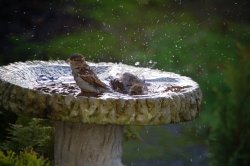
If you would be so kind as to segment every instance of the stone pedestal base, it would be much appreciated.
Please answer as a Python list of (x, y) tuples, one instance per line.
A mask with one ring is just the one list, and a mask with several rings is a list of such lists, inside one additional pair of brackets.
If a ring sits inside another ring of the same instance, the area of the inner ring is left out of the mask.
[(85, 124), (77, 123), (59, 122), (55, 122), (55, 145), (54, 149), (55, 165), (62, 166), (122, 166), (121, 160), (122, 154), (122, 133), (123, 127), (116, 125), (103, 125)]

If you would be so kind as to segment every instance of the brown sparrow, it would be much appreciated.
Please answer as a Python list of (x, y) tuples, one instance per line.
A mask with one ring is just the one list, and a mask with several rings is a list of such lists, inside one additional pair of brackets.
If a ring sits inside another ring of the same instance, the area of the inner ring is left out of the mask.
[(131, 95), (143, 95), (144, 93), (145, 88), (144, 84), (136, 84), (138, 83), (134, 84), (130, 87), (129, 92), (128, 94)]
[(126, 72), (122, 74), (120, 78), (117, 78), (110, 81), (110, 84), (113, 90), (118, 91), (116, 92), (132, 95), (140, 95), (144, 93), (144, 90), (146, 90), (145, 82), (136, 76), (128, 72)]
[(120, 79), (116, 78), (111, 80), (110, 81), (110, 85), (113, 90), (119, 92), (119, 93), (123, 93), (126, 94), (127, 93), (125, 89), (124, 85), (121, 81)]
[(72, 70), (72, 74), (76, 83), (80, 88), (81, 89), (81, 93), (78, 95), (91, 96), (96, 96), (100, 95), (105, 92), (109, 90), (108, 89), (107, 85), (100, 80), (95, 73), (91, 70), (89, 65), (86, 62), (84, 58), (81, 54), (74, 54), (72, 55), (71, 55), (68, 61), (69, 61)]

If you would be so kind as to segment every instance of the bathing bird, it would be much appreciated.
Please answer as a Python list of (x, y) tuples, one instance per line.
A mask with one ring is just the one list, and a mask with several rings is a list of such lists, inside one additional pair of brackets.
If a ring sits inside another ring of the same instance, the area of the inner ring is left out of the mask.
[(113, 90), (116, 91), (120, 93), (132, 95), (140, 95), (144, 94), (145, 90), (147, 90), (147, 88), (144, 81), (135, 75), (129, 72), (125, 72), (119, 77), (121, 78), (116, 78), (110, 81), (110, 84)]
[(98, 96), (109, 90), (106, 84), (100, 80), (96, 74), (90, 67), (86, 62), (84, 56), (78, 53), (74, 53), (76, 54), (72, 54), (68, 60), (69, 63), (72, 71), (72, 74), (77, 85), (80, 87), (81, 91), (81, 93), (77, 95), (79, 96)]

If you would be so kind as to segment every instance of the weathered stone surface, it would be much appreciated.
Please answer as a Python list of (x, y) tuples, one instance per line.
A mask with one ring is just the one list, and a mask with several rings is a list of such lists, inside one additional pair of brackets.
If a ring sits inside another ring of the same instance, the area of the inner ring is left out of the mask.
[(76, 96), (81, 90), (75, 85), (69, 65), (62, 61), (51, 61), (47, 62), (41, 61), (35, 61), (23, 63), (15, 63), (0, 68), (0, 105), (6, 109), (11, 110), (17, 113), (29, 115), (35, 117), (46, 118), (63, 121), (102, 124), (116, 124), (153, 125), (179, 122), (192, 120), (199, 115), (202, 96), (199, 86), (189, 78), (172, 73), (152, 69), (135, 67), (122, 64), (104, 63), (90, 63), (90, 65), (96, 72), (102, 81), (107, 84), (111, 78), (118, 77), (118, 73), (129, 72), (136, 74), (141, 78), (144, 78), (148, 88), (148, 93), (144, 95), (139, 95), (131, 96), (115, 92), (113, 93), (106, 93), (99, 97), (92, 97)]
[(55, 143), (54, 148), (55, 154), (55, 165), (62, 166), (122, 166), (121, 160), (122, 156), (122, 135), (123, 127), (118, 125), (107, 125), (85, 124), (80, 123), (60, 122), (55, 122)]

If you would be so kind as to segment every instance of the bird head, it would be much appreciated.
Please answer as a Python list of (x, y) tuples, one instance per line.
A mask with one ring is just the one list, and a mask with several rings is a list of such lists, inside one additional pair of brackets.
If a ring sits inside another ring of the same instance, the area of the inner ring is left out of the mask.
[(67, 61), (70, 65), (71, 67), (75, 68), (79, 67), (83, 67), (87, 66), (86, 62), (83, 56), (84, 55), (78, 54), (80, 53), (75, 53), (74, 55), (73, 53)]

